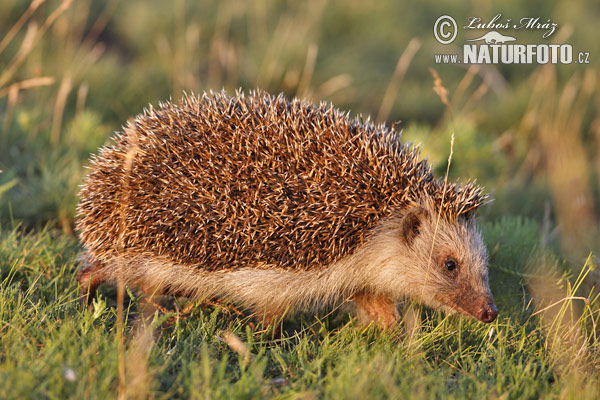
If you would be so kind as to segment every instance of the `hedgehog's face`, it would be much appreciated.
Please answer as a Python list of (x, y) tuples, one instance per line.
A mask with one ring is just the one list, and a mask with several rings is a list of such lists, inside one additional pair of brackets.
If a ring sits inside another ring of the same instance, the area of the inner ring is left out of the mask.
[(408, 256), (407, 260), (412, 266), (405, 266), (411, 271), (408, 275), (413, 285), (413, 294), (427, 304), (447, 311), (465, 314), (487, 323), (492, 322), (498, 314), (488, 283), (488, 260), (486, 248), (473, 218), (459, 217), (457, 221), (449, 222), (435, 214), (431, 207), (419, 207), (411, 210), (403, 216), (400, 226), (403, 251)]

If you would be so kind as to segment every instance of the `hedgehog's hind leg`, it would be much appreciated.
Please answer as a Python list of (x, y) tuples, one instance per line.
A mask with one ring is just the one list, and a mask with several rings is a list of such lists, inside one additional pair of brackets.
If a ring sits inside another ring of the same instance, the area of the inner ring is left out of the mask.
[(367, 325), (374, 322), (380, 327), (385, 330), (394, 328), (398, 323), (400, 316), (397, 309), (396, 303), (391, 299), (386, 296), (366, 293), (361, 293), (353, 296), (353, 300), (357, 307), (357, 315), (358, 319), (362, 324)]
[(252, 308), (252, 315), (258, 326), (261, 326), (265, 330), (260, 332), (270, 331), (271, 339), (275, 339), (281, 336), (283, 329), (283, 320), (288, 314), (289, 310), (284, 307), (278, 307), (273, 304), (265, 304), (261, 306), (256, 306)]
[(266, 327), (272, 325), (277, 326), (281, 324), (286, 314), (285, 310), (281, 311), (276, 308), (270, 307), (264, 307), (262, 308), (256, 307), (252, 314), (257, 321), (257, 322), (261, 323)]
[(80, 301), (82, 306), (89, 306), (96, 293), (98, 286), (108, 280), (104, 271), (105, 267), (103, 263), (91, 259), (85, 255), (80, 258), (85, 266), (78, 274), (77, 278), (80, 288)]

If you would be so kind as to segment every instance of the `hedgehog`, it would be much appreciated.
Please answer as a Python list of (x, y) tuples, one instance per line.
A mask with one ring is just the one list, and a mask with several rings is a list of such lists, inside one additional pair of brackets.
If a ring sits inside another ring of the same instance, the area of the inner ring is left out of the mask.
[(488, 282), (488, 254), (473, 213), (489, 198), (474, 180), (462, 184), (435, 177), (426, 159), (420, 159), (419, 146), (401, 142), (401, 132), (360, 118), (354, 118), (326, 103), (317, 104), (257, 90), (230, 96), (224, 92), (184, 95), (182, 101), (161, 103), (128, 122), (96, 156), (92, 156), (87, 177), (82, 184), (76, 225), (83, 248), (80, 259), (83, 266), (78, 276), (83, 301), (89, 303), (100, 283), (119, 281), (148, 295), (167, 295), (201, 299), (222, 299), (242, 306), (267, 325), (304, 310), (319, 311), (352, 300), (359, 322), (388, 329), (399, 324), (398, 304), (410, 298), (435, 309), (467, 315), (489, 324), (498, 314)]

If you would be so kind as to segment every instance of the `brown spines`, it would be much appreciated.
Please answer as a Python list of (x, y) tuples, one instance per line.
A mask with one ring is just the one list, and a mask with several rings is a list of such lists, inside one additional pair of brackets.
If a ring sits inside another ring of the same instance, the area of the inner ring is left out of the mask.
[(460, 185), (455, 182), (447, 184), (444, 190), (444, 180), (434, 180), (429, 189), (430, 196), (437, 211), (446, 219), (450, 221), (454, 220), (459, 216), (469, 216), (481, 205), (488, 201), (488, 196), (483, 192), (483, 188), (477, 185), (472, 181), (468, 182), (464, 185)]
[[(385, 127), (352, 119), (328, 105), (314, 106), (308, 102), (275, 97), (256, 91), (246, 97), (240, 93), (231, 98), (222, 93), (186, 98), (179, 104), (163, 104), (138, 116), (132, 126), (93, 160), (81, 194), (78, 225), (83, 243), (92, 257), (102, 260), (116, 255), (115, 238), (120, 229), (124, 229), (123, 248), (127, 251), (165, 256), (176, 262), (210, 270), (233, 269), (248, 266), (262, 266), (305, 269), (325, 266), (353, 252), (382, 220), (429, 197), (447, 219), (470, 212), (484, 200), (480, 189), (474, 186), (449, 185), (442, 202), (440, 186), (425, 161), (420, 161), (416, 149), (400, 142), (399, 133)], [(125, 135), (136, 134), (139, 149), (130, 172), (127, 205), (119, 206), (120, 192), (124, 179), (123, 162), (129, 143)], [(119, 227), (119, 212), (125, 212), (125, 227)]]

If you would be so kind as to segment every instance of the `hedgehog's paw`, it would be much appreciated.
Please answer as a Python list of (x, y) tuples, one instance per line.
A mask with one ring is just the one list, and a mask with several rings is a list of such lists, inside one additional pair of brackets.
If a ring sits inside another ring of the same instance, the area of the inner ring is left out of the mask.
[(286, 310), (267, 306), (268, 307), (255, 308), (253, 314), (254, 317), (258, 324), (263, 327), (264, 330), (261, 330), (257, 333), (262, 333), (266, 331), (270, 331), (271, 337), (274, 338), (278, 338), (280, 335), (283, 328), (283, 321), (286, 315)]
[(366, 326), (372, 323), (374, 323), (384, 330), (392, 329), (396, 327), (398, 324), (400, 316), (398, 312), (396, 303), (391, 299), (385, 296), (366, 293), (361, 293), (353, 296), (353, 300), (356, 305), (356, 314), (360, 323)]
[(95, 296), (98, 286), (106, 281), (106, 277), (103, 271), (103, 264), (96, 262), (92, 262), (86, 267), (80, 270), (77, 277), (80, 289), (80, 302), (82, 306), (90, 306), (92, 300)]

